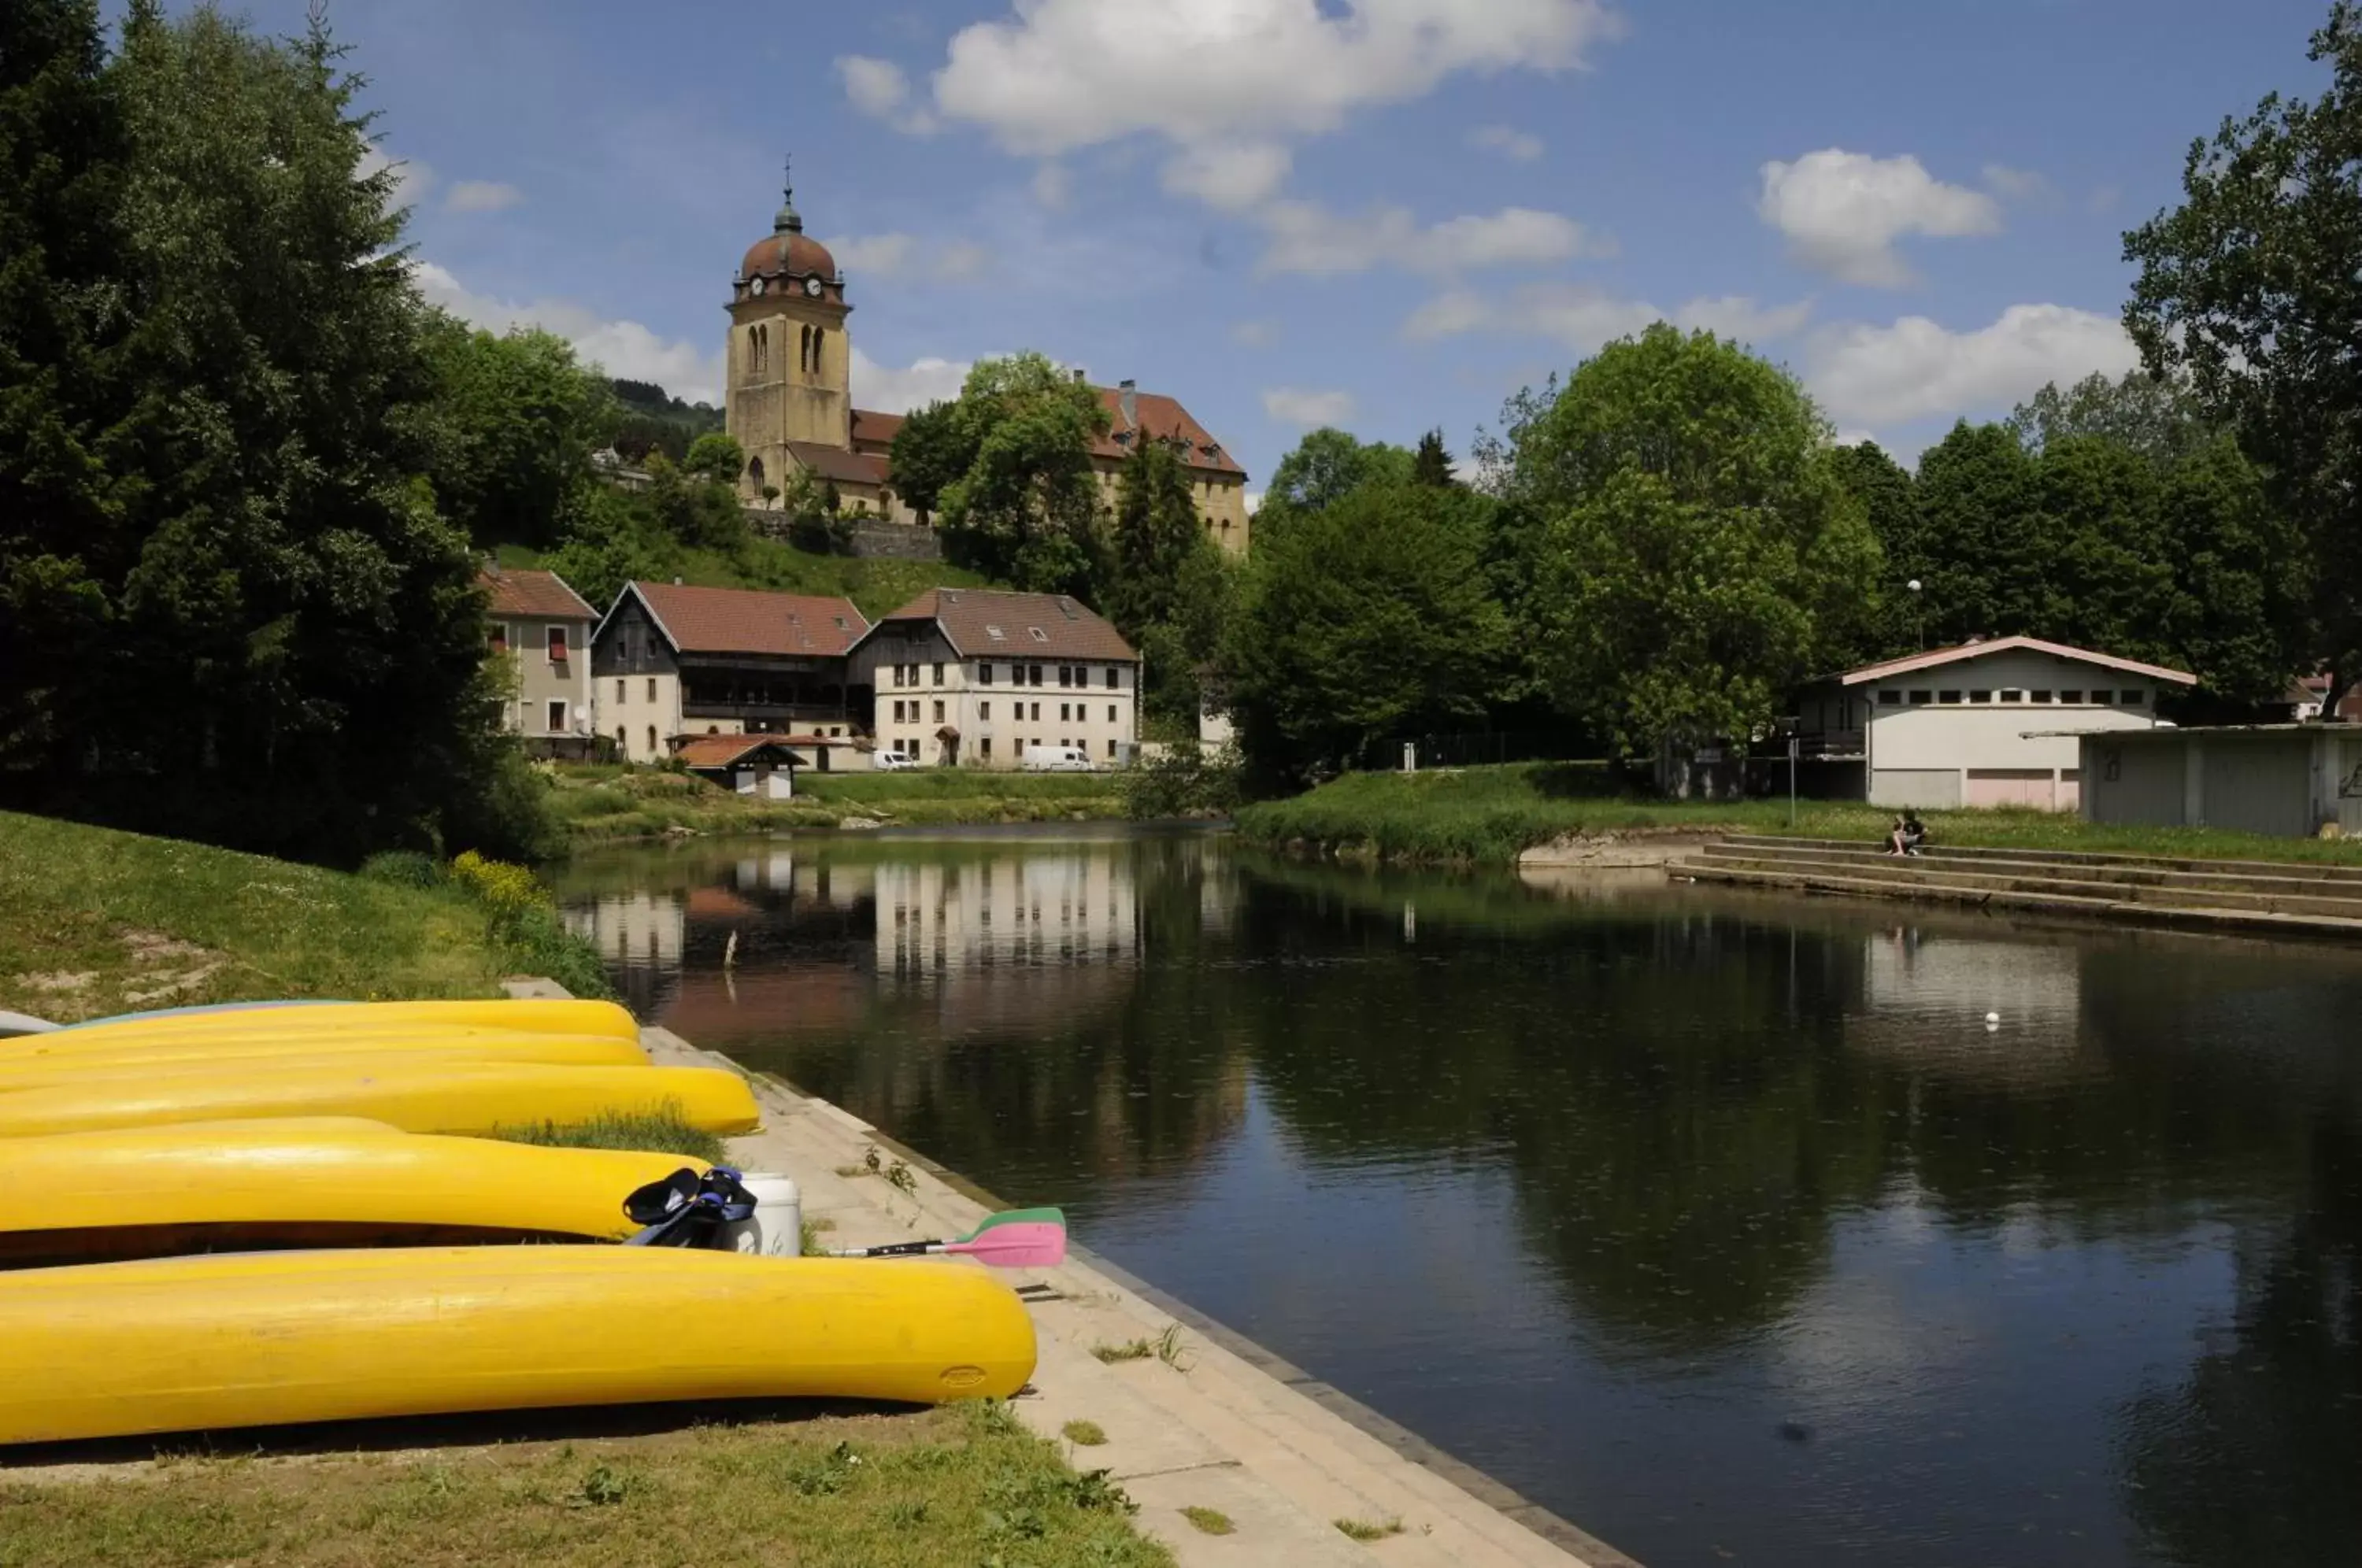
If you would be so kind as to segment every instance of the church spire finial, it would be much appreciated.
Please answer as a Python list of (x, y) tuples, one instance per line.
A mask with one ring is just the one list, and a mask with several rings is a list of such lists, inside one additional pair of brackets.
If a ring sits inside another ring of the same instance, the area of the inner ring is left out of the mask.
[(789, 153), (783, 161), (783, 204), (775, 219), (775, 233), (801, 232), (802, 222), (792, 203), (792, 159)]

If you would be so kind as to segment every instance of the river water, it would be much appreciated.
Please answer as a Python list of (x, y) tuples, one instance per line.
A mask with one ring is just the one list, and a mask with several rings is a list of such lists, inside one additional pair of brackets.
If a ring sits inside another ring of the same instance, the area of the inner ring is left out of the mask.
[(560, 891), (640, 1013), (835, 1101), (1012, 1202), (1063, 1204), (1078, 1240), (1656, 1568), (1683, 1564), (2355, 1564), (2362, 1544), (2362, 953), (1593, 880), (1562, 885), (1304, 867), (1243, 851), (1219, 835), (1110, 831), (845, 835), (600, 851), (567, 868)]

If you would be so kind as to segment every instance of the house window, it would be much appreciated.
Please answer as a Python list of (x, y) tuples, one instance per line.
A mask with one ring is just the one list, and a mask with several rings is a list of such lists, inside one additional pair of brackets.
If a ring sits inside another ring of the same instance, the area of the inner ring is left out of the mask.
[(1956, 690), (1939, 690), (1938, 701), (1940, 704), (1958, 705), (1962, 701), (1962, 691)]
[(1068, 722), (1071, 717), (1069, 711), (1069, 704), (1060, 703), (1060, 714), (1061, 722)]
[(1116, 755), (1117, 743), (1114, 738), (1109, 738), (1107, 743), (1107, 755), (1111, 760)]
[(2014, 703), (2023, 701), (2024, 692), (2018, 689), (2003, 689), (2000, 692), (2000, 701), (2006, 703)]
[(1912, 705), (1927, 705), (1932, 701), (1933, 693), (1926, 690), (1915, 690), (1909, 692), (1909, 701)]
[(627, 681), (620, 677), (615, 683), (615, 700), (618, 705), (624, 705), (627, 701)]
[(652, 759), (657, 756), (659, 751), (657, 729), (651, 724), (646, 730), (646, 740), (647, 749)]
[(990, 737), (982, 737), (978, 744), (980, 757), (989, 758), (992, 754), (992, 742)]
[(2081, 704), (2084, 699), (2084, 693), (2080, 690), (2061, 690), (2058, 698), (2062, 704)]
[(1108, 708), (1108, 722), (1113, 723), (1117, 722), (1117, 709), (1115, 704), (1109, 704)]
[(904, 685), (904, 667), (897, 663), (893, 669), (893, 684), (898, 688)]
[(627, 752), (628, 745), (627, 726), (619, 725), (616, 732), (616, 741), (619, 751)]
[(508, 635), (506, 623), (494, 623), (491, 630), (490, 636), (490, 650), (496, 654), (508, 651)]
[(2090, 701), (2096, 705), (2110, 705), (2113, 701), (2113, 693), (2106, 690), (2094, 690), (2090, 694)]
[(1110, 666), (1106, 668), (1106, 688), (1111, 690), (1120, 689), (1120, 669), (1116, 667)]
[(1001, 627), (988, 624), (986, 629), (989, 639), (996, 642), (1005, 641), (1005, 635)]
[(2047, 704), (2052, 701), (2053, 694), (2051, 690), (2036, 690), (2031, 692), (2031, 701), (2037, 704)]
[(981, 701), (978, 706), (978, 715), (980, 721), (990, 721), (990, 706), (989, 701)]
[(1072, 668), (1061, 664), (1056, 669), (1058, 685), (1063, 688), (1070, 687), (1072, 683)]
[(562, 701), (549, 701), (546, 706), (546, 728), (553, 733), (562, 733), (567, 728), (567, 703)]
[(654, 676), (646, 679), (646, 694), (647, 701), (654, 702), (657, 699), (657, 681)]
[(933, 665), (932, 684), (938, 686), (944, 685), (944, 670), (945, 667), (944, 662), (938, 661)]
[(1992, 699), (1992, 690), (1971, 690), (1969, 693), (1969, 700), (1971, 704), (1986, 704), (1991, 702)]
[(981, 661), (978, 666), (978, 684), (992, 684), (994, 678), (991, 661)]
[(1033, 686), (1039, 686), (1043, 684), (1043, 667), (1039, 664), (1034, 664), (1030, 667), (1030, 675), (1029, 683)]
[(938, 700), (933, 702), (933, 722), (939, 724), (944, 723), (945, 717), (945, 706), (942, 701)]
[(2120, 693), (2120, 703), (2125, 706), (2142, 706), (2145, 701), (2145, 692), (2139, 690), (2126, 689)]
[(1032, 705), (1032, 712), (1031, 716), (1032, 720), (1039, 721), (1042, 717), (1042, 704), (1034, 701)]
[(1882, 706), (1901, 706), (1902, 697), (1900, 690), (1883, 690), (1878, 692), (1878, 703)]
[(563, 663), (569, 657), (566, 627), (562, 624), (552, 624), (546, 628), (546, 645), (548, 657), (553, 662)]
[(1047, 634), (1042, 627), (1028, 627), (1030, 634), (1035, 641), (1044, 643), (1048, 641)]

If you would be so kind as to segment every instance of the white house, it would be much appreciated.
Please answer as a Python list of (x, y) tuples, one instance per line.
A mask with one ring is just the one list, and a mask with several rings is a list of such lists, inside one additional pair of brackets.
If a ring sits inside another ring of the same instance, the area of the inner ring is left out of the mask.
[(502, 568), (495, 560), (480, 572), (479, 582), (486, 593), (491, 652), (506, 659), (510, 686), (502, 707), (502, 727), (535, 741), (589, 736), (593, 718), (588, 640), (598, 613), (554, 571)]
[(898, 749), (931, 765), (1016, 768), (1028, 746), (1078, 745), (1098, 767), (1117, 766), (1136, 741), (1140, 657), (1110, 624), (1069, 596), (967, 589), (933, 589), (881, 619), (850, 653), (847, 684), (874, 695), (872, 731), (879, 746)]
[(1875, 805), (1931, 809), (2013, 806), (2072, 812), (2079, 807), (2081, 780), (2079, 736), (2087, 732), (2154, 729), (2159, 693), (2196, 684), (2189, 673), (2020, 635), (1943, 648), (1849, 670), (1808, 686), (1798, 695), (1798, 734), (1806, 756), (1860, 764), (1862, 796)]

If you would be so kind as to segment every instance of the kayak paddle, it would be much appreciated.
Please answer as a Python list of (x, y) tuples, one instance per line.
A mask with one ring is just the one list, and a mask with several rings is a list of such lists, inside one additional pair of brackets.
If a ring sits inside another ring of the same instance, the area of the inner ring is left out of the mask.
[(1063, 1212), (1055, 1207), (1041, 1207), (994, 1213), (966, 1236), (951, 1241), (917, 1241), (868, 1248), (830, 1251), (824, 1256), (874, 1258), (938, 1254), (971, 1256), (991, 1266), (1009, 1268), (1051, 1268), (1063, 1263), (1066, 1248), (1066, 1229)]

